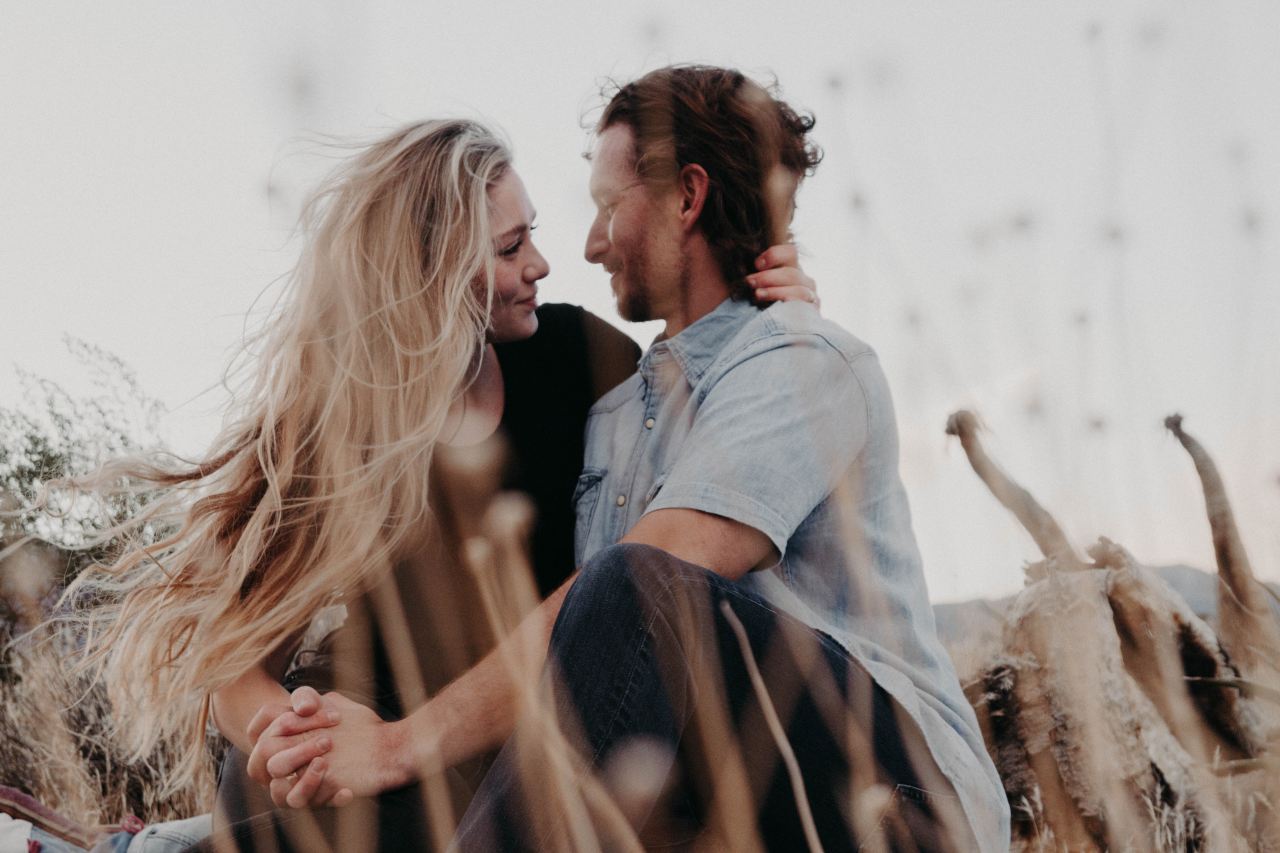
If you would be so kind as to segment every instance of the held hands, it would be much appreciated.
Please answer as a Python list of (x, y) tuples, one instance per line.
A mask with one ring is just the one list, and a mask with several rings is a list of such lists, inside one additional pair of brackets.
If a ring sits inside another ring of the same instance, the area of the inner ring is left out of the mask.
[(756, 272), (745, 277), (748, 283), (753, 289), (756, 299), (761, 303), (780, 301), (807, 301), (820, 308), (816, 282), (800, 268), (797, 247), (793, 244), (779, 244), (769, 248), (756, 259)]
[(272, 705), (262, 707), (247, 729), (255, 744), (246, 768), (251, 779), (267, 787), (276, 806), (298, 808), (323, 805), (338, 807), (348, 803), (356, 796), (371, 796), (409, 780), (397, 779), (393, 766), (397, 750), (395, 725), (382, 721), (372, 710), (333, 691), (322, 696), (310, 687), (302, 687), (292, 693), (290, 706)]

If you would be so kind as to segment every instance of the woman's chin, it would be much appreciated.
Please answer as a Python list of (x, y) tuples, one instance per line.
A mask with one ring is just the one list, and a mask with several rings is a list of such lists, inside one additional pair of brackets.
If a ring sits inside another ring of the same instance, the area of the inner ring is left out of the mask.
[(491, 324), (487, 334), (488, 342), (493, 343), (508, 343), (527, 339), (531, 337), (537, 332), (539, 325), (537, 314), (530, 310), (525, 318), (505, 318), (502, 322)]

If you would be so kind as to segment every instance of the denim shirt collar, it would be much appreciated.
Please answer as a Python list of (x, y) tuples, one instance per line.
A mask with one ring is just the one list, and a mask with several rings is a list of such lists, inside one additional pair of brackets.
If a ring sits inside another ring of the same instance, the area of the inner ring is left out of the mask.
[(759, 313), (760, 309), (748, 302), (727, 298), (714, 309), (671, 338), (656, 341), (645, 354), (639, 365), (642, 375), (650, 376), (653, 364), (669, 355), (675, 360), (690, 385), (696, 385), (708, 368), (712, 365), (723, 348), (743, 326)]

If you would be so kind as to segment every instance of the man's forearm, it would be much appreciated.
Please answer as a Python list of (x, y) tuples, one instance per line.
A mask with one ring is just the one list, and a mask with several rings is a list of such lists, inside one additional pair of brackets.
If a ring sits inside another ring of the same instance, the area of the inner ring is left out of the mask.
[(477, 664), (415, 712), (396, 725), (395, 735), (406, 781), (420, 778), (435, 769), (453, 766), (501, 744), (513, 731), (521, 707), (520, 678), (539, 678), (546, 658), (551, 632), (565, 597), (577, 574), (564, 583), (523, 620), (514, 632)]

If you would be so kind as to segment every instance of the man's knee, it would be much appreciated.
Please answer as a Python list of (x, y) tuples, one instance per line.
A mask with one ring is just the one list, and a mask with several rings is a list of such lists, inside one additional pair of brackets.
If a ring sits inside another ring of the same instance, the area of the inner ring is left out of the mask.
[(585, 563), (566, 603), (567, 615), (562, 612), (562, 621), (572, 624), (589, 623), (593, 631), (625, 628), (636, 619), (647, 621), (653, 615), (704, 609), (700, 605), (705, 605), (715, 576), (710, 571), (682, 560), (661, 549), (649, 545), (626, 543), (604, 548)]
[(706, 571), (688, 563), (657, 547), (635, 543), (621, 543), (604, 548), (584, 563), (577, 585), (584, 585), (583, 593), (610, 595), (621, 589), (629, 589), (641, 594), (651, 594), (686, 579), (701, 577)]

